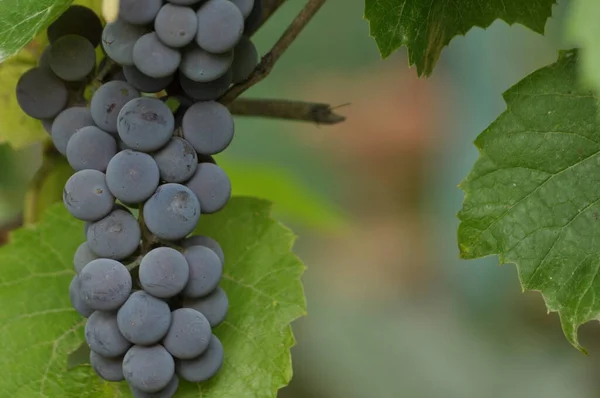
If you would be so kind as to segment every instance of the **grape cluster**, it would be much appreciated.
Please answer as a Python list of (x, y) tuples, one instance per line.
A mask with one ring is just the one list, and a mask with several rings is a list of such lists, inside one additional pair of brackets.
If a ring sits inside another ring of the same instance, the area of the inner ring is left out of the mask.
[[(200, 383), (214, 376), (223, 364), (223, 346), (212, 330), (225, 320), (228, 310), (227, 293), (219, 286), (226, 258), (218, 242), (208, 236), (192, 235), (202, 215), (220, 211), (228, 202), (232, 193), (229, 178), (212, 157), (226, 149), (234, 137), (234, 120), (228, 109), (216, 101), (233, 84), (247, 79), (258, 63), (258, 54), (249, 37), (259, 27), (262, 10), (261, 0), (120, 0), (119, 18), (105, 25), (93, 11), (83, 6), (72, 6), (46, 30), (50, 42), (36, 67), (26, 72), (17, 83), (17, 99), (25, 114), (40, 120), (50, 134), (56, 150), (65, 156), (75, 172), (68, 180), (63, 191), (63, 203), (72, 216), (85, 222), (85, 242), (78, 247), (73, 260), (76, 273), (68, 289), (73, 307), (86, 319), (85, 338), (90, 350), (90, 364), (104, 381), (127, 381), (135, 397), (173, 397), (181, 379)], [(82, 94), (88, 85), (93, 89), (88, 105)]]

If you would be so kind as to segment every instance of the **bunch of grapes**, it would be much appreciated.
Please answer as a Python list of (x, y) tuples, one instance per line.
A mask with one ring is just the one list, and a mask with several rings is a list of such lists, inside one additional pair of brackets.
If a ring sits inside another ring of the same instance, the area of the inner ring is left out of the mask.
[[(173, 397), (181, 379), (201, 383), (214, 376), (223, 364), (223, 346), (211, 330), (226, 319), (229, 299), (220, 284), (225, 258), (219, 243), (207, 236), (191, 236), (202, 215), (220, 211), (229, 201), (232, 184), (212, 156), (226, 149), (234, 137), (234, 120), (227, 108), (216, 101), (233, 84), (247, 79), (258, 63), (258, 54), (249, 37), (260, 24), (262, 4), (257, 0), (121, 0), (118, 19), (103, 26), (101, 19), (87, 7), (72, 6), (47, 29), (49, 41), (38, 66), (26, 72), (18, 81), (16, 97), (25, 114), (42, 121), (56, 147), (75, 171), (64, 187), (63, 202), (72, 216), (85, 222), (86, 242), (79, 246), (74, 256), (75, 275), (69, 289), (72, 306), (87, 319), (85, 337), (90, 349), (90, 363), (100, 377), (108, 381), (127, 381), (135, 397)], [(89, 85), (93, 89), (89, 105), (82, 94)], [(96, 47), (101, 43), (103, 57), (98, 63)], [(175, 112), (168, 104), (175, 98)]]

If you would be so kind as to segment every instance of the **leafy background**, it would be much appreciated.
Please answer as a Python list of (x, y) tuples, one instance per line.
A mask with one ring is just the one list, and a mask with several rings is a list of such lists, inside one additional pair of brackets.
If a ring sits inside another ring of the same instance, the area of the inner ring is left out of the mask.
[[(456, 212), (462, 207), (463, 193), (456, 187), (468, 173), (479, 155), (472, 141), (506, 109), (501, 94), (531, 72), (555, 61), (558, 48), (569, 48), (576, 44), (566, 33), (573, 20), (565, 1), (555, 7), (544, 38), (518, 24), (511, 27), (499, 20), (485, 30), (475, 27), (442, 50), (430, 80), (416, 80), (416, 70), (407, 68), (407, 49), (401, 49), (382, 61), (363, 17), (365, 3), (361, 0), (330, 0), (273, 71), (272, 76), (248, 94), (253, 96), (288, 97), (350, 105), (339, 109), (351, 118), (345, 125), (329, 128), (261, 120), (237, 119), (238, 135), (230, 151), (220, 160), (231, 174), (235, 164), (280, 174), (284, 178), (260, 185), (259, 198), (277, 194), (276, 216), (292, 226), (300, 237), (295, 250), (309, 266), (304, 278), (310, 314), (293, 324), (299, 344), (292, 350), (295, 376), (290, 386), (280, 391), (280, 397), (427, 397), (443, 395), (449, 397), (497, 397), (595, 397), (598, 389), (598, 326), (594, 323), (583, 325), (579, 338), (592, 355), (584, 357), (564, 340), (557, 315), (547, 315), (539, 292), (522, 294), (514, 266), (497, 267), (497, 257), (467, 262), (458, 259)], [(302, 7), (302, 2), (287, 2), (256, 38), (260, 51), (265, 52), (295, 13)], [(310, 205), (301, 212), (292, 209), (309, 201), (296, 190), (279, 191), (285, 180), (313, 198), (323, 212)], [(60, 184), (47, 183), (48, 192), (55, 192)], [(0, 136), (17, 127), (0, 128)]]

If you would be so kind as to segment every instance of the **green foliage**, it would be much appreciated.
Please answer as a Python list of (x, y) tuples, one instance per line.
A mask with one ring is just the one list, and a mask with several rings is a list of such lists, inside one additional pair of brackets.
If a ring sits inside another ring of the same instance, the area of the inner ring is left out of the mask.
[(575, 51), (561, 52), (557, 62), (530, 75), (505, 93), (507, 109), (475, 142), (481, 154), (473, 169), (461, 186), (466, 195), (463, 208), (459, 214), (461, 222), (458, 233), (461, 257), (469, 259), (498, 254), (501, 263), (516, 263), (523, 290), (537, 290), (541, 292), (549, 310), (558, 312), (566, 338), (580, 350), (576, 331), (580, 325), (598, 317), (600, 310), (600, 292), (598, 242), (600, 234), (600, 130), (597, 119), (597, 98), (577, 83), (578, 56)]
[[(213, 398), (234, 396), (238, 398), (275, 397), (277, 390), (288, 383), (292, 375), (290, 349), (295, 342), (289, 323), (305, 313), (305, 302), (300, 277), (304, 270), (303, 265), (290, 250), (294, 240), (293, 234), (270, 217), (270, 203), (247, 198), (234, 198), (222, 213), (202, 217), (199, 232), (212, 236), (221, 243), (227, 259), (224, 278), (221, 285), (229, 295), (230, 311), (227, 321), (215, 330), (226, 349), (226, 362), (216, 378), (202, 385), (183, 384), (176, 398), (208, 397)], [(89, 366), (80, 366), (67, 371), (67, 355), (79, 347), (83, 339), (84, 320), (70, 307), (68, 287), (73, 274), (72, 255), (83, 239), (83, 225), (69, 216), (60, 203), (50, 208), (39, 225), (16, 231), (10, 244), (0, 248), (0, 302), (4, 303), (0, 309), (0, 337), (3, 342), (0, 354), (0, 390), (4, 396), (23, 398), (35, 396), (60, 397), (100, 397), (131, 396), (125, 384), (103, 383)]]
[(370, 23), (370, 32), (377, 42), (381, 55), (385, 58), (402, 46), (408, 47), (410, 65), (416, 65), (418, 74), (427, 76), (431, 74), (443, 48), (457, 35), (463, 35), (476, 26), (485, 28), (497, 19), (501, 19), (510, 24), (520, 23), (539, 33), (543, 33), (546, 20), (551, 16), (552, 8), (557, 0), (490, 0), (486, 1), (474, 0), (426, 0), (365, 0), (365, 17)]

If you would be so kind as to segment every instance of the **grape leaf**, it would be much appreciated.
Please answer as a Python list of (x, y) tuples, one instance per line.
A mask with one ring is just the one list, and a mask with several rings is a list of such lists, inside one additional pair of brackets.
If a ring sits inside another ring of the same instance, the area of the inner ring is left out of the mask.
[[(290, 250), (295, 235), (270, 217), (270, 203), (261, 200), (235, 197), (221, 213), (202, 217), (200, 231), (220, 241), (227, 257), (222, 285), (230, 298), (230, 313), (226, 322), (214, 330), (225, 346), (226, 358), (224, 366), (214, 379), (202, 385), (183, 383), (175, 398), (203, 397), (274, 398), (277, 390), (288, 383), (292, 374), (289, 348), (295, 343), (289, 323), (305, 313), (305, 302), (300, 277), (305, 267)], [(125, 383), (106, 383), (99, 380), (89, 365), (67, 370), (67, 355), (79, 347), (83, 339), (84, 320), (69, 306), (68, 287), (73, 274), (72, 255), (83, 239), (83, 225), (69, 216), (60, 203), (48, 209), (39, 225), (15, 231), (10, 244), (0, 249), (0, 303), (11, 303), (0, 307), (0, 337), (4, 343), (0, 347), (0, 389), (3, 395), (16, 398), (53, 397), (111, 398), (131, 395)]]
[(365, 18), (369, 21), (371, 36), (375, 39), (382, 57), (386, 58), (403, 45), (408, 47), (410, 65), (416, 65), (418, 74), (427, 76), (431, 74), (443, 48), (457, 35), (464, 35), (475, 26), (485, 28), (497, 19), (501, 19), (510, 24), (520, 23), (539, 33), (543, 33), (546, 21), (551, 15), (556, 0), (484, 0), (365, 0)]
[(523, 289), (540, 291), (549, 310), (558, 312), (565, 335), (574, 346), (583, 351), (578, 341), (577, 330), (580, 325), (600, 315), (600, 215), (600, 130), (597, 119), (597, 98), (577, 84), (578, 54), (574, 51), (560, 52), (558, 62), (535, 72), (504, 93), (507, 110), (475, 140), (481, 155), (461, 187), (465, 192), (465, 200), (459, 215), (458, 241), (462, 258), (469, 259), (498, 254), (501, 263), (515, 263)]
[(15, 54), (64, 11), (72, 1), (70, 0), (4, 0), (0, 2), (0, 62)]

